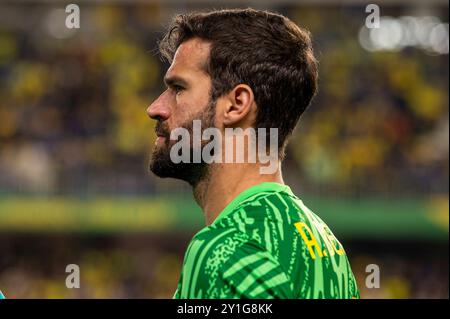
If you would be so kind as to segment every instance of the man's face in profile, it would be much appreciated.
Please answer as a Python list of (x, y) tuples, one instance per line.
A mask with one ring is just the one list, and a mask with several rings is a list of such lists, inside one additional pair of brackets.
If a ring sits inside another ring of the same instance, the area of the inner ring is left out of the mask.
[(214, 126), (215, 110), (214, 101), (210, 101), (211, 80), (209, 75), (205, 72), (203, 67), (208, 59), (210, 48), (208, 43), (198, 39), (190, 39), (179, 46), (175, 54), (173, 61), (164, 78), (167, 88), (147, 109), (147, 114), (153, 119), (157, 120), (156, 129), (157, 136), (150, 164), (150, 170), (158, 176), (178, 178), (194, 184), (202, 178), (206, 168), (206, 163), (174, 163), (170, 157), (170, 149), (178, 141), (170, 140), (170, 134), (172, 130), (182, 127), (192, 133), (193, 120), (201, 120), (202, 129)]

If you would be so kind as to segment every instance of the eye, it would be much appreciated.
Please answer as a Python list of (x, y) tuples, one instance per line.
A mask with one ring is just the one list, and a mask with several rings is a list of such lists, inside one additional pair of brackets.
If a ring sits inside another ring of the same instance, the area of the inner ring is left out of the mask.
[(172, 86), (172, 90), (177, 94), (183, 91), (184, 89), (184, 87), (175, 84), (175, 85)]

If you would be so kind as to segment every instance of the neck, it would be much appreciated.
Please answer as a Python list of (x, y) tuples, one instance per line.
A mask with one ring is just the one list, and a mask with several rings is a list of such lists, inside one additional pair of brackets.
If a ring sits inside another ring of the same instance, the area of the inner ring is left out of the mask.
[(246, 189), (264, 182), (275, 182), (284, 184), (281, 171), (280, 164), (277, 170), (272, 174), (260, 174), (259, 165), (251, 164), (234, 164), (214, 164), (210, 166), (209, 171), (206, 177), (194, 186), (193, 191), (195, 200), (204, 212), (206, 224), (209, 225), (215, 220), (223, 209), (239, 194)]

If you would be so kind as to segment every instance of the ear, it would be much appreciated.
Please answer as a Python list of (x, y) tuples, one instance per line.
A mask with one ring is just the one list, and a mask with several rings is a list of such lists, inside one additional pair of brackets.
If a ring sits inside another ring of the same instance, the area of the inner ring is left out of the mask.
[[(223, 122), (224, 126), (233, 126), (242, 121), (241, 126), (245, 126), (244, 123), (250, 126), (253, 122), (253, 116), (256, 112), (256, 105), (254, 101), (254, 95), (252, 89), (248, 85), (244, 84), (239, 84), (233, 89), (225, 96), (225, 104), (223, 110)], [(244, 122), (249, 122), (248, 124)]]

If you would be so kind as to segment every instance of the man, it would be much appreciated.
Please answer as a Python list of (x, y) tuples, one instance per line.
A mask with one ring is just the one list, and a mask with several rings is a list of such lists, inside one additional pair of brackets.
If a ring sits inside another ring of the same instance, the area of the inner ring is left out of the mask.
[[(280, 165), (289, 135), (316, 92), (317, 82), (317, 63), (314, 57), (309, 33), (282, 15), (247, 9), (243, 10), (228, 10), (178, 15), (160, 44), (160, 52), (171, 64), (164, 78), (167, 88), (147, 109), (148, 116), (157, 121), (156, 129), (157, 137), (150, 165), (150, 170), (160, 177), (177, 178), (188, 182), (193, 188), (194, 197), (204, 213), (207, 226), (194, 236), (186, 252), (179, 283), (173, 298), (359, 298), (359, 292), (344, 249), (323, 221), (307, 208), (284, 183)], [(257, 129), (258, 141), (247, 134), (246, 142), (233, 144), (232, 161), (208, 160), (193, 161), (194, 156), (202, 153), (210, 139), (195, 143), (195, 119), (205, 133), (206, 128), (213, 128), (220, 133), (213, 150), (214, 159), (226, 152), (226, 142), (235, 141), (251, 129)], [(269, 148), (276, 144), (275, 169), (262, 173), (261, 168), (268, 166), (259, 159), (253, 162), (248, 155), (245, 161), (236, 161), (237, 156), (247, 153), (257, 143), (259, 155), (266, 155)], [(183, 142), (173, 132), (180, 129), (192, 134)], [(186, 150), (186, 142), (188, 147), (187, 161), (179, 161), (179, 151)], [(232, 137), (226, 134), (227, 129), (242, 129)], [(276, 128), (276, 140), (271, 133), (267, 134), (268, 128)]]

